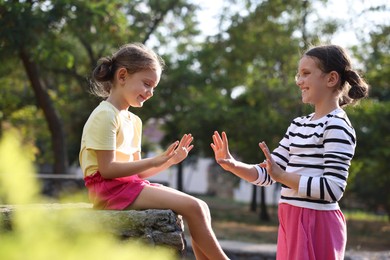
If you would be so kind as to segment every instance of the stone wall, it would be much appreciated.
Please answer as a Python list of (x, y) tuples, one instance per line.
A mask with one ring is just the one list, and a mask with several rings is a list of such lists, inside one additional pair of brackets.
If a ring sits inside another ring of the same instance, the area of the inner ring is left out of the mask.
[(181, 253), (185, 251), (186, 243), (183, 230), (185, 230), (181, 216), (176, 214), (171, 210), (159, 210), (155, 209), (141, 210), (127, 210), (123, 211), (107, 210), (93, 210), (91, 204), (85, 203), (74, 203), (62, 204), (55, 203), (51, 204), (38, 204), (23, 206), (6, 205), (0, 206), (1, 221), (0, 225), (4, 228), (12, 230), (12, 214), (17, 210), (31, 210), (41, 208), (51, 211), (58, 210), (78, 210), (78, 213), (81, 213), (83, 218), (96, 220), (104, 230), (113, 234), (122, 239), (139, 239), (153, 246), (157, 245), (162, 246), (166, 246), (177, 250)]

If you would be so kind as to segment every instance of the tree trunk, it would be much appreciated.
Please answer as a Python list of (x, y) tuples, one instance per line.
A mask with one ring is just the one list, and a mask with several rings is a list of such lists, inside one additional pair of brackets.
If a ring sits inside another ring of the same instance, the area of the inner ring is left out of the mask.
[(39, 72), (37, 64), (33, 62), (29, 53), (23, 48), (19, 50), (19, 55), (22, 61), (27, 75), (29, 79), (35, 95), (37, 102), (38, 107), (42, 109), (50, 131), (51, 135), (53, 157), (54, 157), (53, 173), (67, 173), (68, 167), (68, 162), (65, 138), (62, 122), (47, 92), (47, 88), (44, 82), (40, 78)]
[(256, 185), (252, 185), (252, 197), (250, 205), (250, 211), (252, 212), (256, 212), (257, 202), (257, 187)]
[(182, 191), (183, 191), (183, 165), (184, 164), (180, 163), (178, 164), (177, 165), (177, 190)]
[(267, 209), (266, 202), (265, 187), (261, 187), (261, 191), (260, 206), (260, 220), (267, 221), (271, 220), (270, 219)]

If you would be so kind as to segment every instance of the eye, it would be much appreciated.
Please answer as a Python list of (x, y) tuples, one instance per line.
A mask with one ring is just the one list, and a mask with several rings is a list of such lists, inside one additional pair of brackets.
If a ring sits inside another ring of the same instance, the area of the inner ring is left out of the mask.
[(295, 81), (297, 81), (302, 78), (305, 78), (311, 73), (307, 71), (303, 71), (302, 73), (297, 73), (295, 76)]
[(300, 77), (301, 79), (301, 74), (299, 73), (298, 72), (295, 76), (295, 81), (299, 81)]

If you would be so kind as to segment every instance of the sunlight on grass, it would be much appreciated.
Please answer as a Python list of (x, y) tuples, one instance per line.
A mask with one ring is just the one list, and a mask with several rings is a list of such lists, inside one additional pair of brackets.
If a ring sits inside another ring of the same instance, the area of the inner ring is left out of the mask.
[(94, 220), (89, 218), (85, 212), (73, 209), (65, 210), (55, 210), (39, 206), (37, 203), (45, 203), (45, 199), (39, 195), (39, 186), (34, 174), (33, 167), (28, 158), (26, 152), (20, 144), (15, 134), (5, 133), (0, 143), (0, 205), (14, 205), (18, 208), (12, 213), (12, 231), (8, 231), (0, 225), (0, 259), (27, 259), (31, 260), (48, 259), (156, 259), (176, 259), (175, 251), (161, 248), (152, 248), (139, 242), (133, 242), (120, 241), (103, 231)]
[(347, 211), (347, 210), (343, 212), (347, 220), (356, 220), (375, 221), (387, 221), (388, 219), (387, 215), (380, 215), (367, 212), (358, 210), (352, 211)]

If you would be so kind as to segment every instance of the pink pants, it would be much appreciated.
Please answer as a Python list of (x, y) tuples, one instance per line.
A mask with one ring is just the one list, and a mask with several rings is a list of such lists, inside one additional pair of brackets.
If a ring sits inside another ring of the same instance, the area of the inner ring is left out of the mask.
[(344, 216), (340, 210), (324, 211), (298, 207), (283, 203), (280, 203), (278, 211), (279, 221), (279, 225), (277, 249), (277, 260), (340, 260), (344, 259), (347, 236), (346, 231), (346, 224)]

